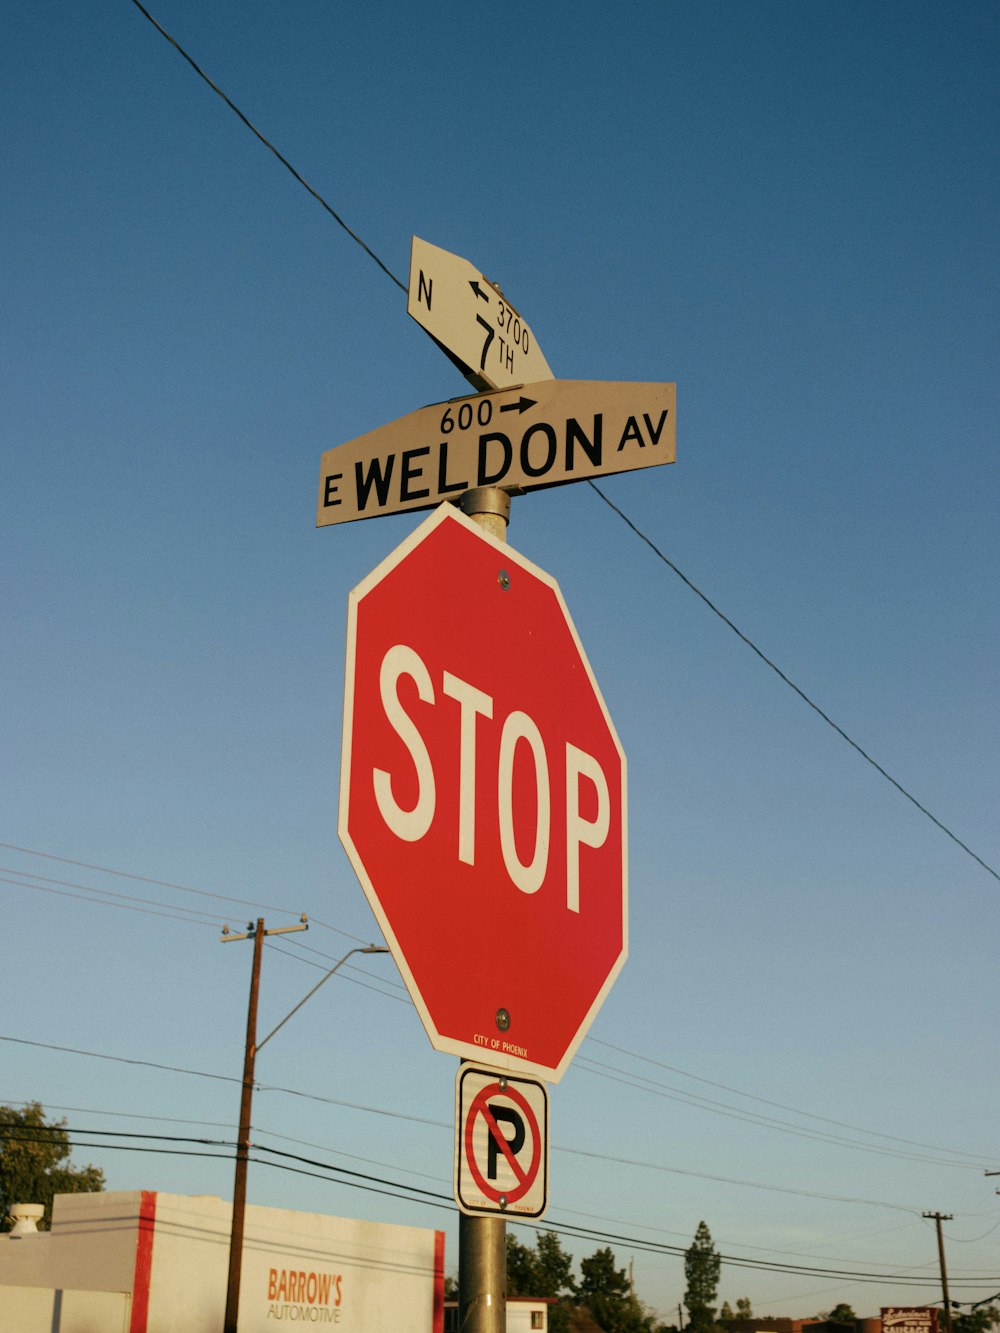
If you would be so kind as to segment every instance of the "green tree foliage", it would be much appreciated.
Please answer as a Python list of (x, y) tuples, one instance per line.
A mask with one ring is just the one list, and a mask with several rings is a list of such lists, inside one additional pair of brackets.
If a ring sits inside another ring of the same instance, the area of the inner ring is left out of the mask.
[[(990, 1304), (976, 1307), (966, 1314), (961, 1314), (953, 1310), (952, 1315), (952, 1325), (953, 1333), (991, 1333), (991, 1330), (1000, 1324), (1000, 1307)], [(939, 1331), (944, 1329), (943, 1314), (939, 1319)]]
[(80, 1168), (73, 1167), (69, 1162), (71, 1147), (64, 1120), (47, 1124), (43, 1107), (34, 1101), (19, 1109), (0, 1105), (0, 1230), (7, 1231), (11, 1229), (10, 1206), (20, 1203), (36, 1203), (45, 1205), (45, 1214), (40, 1226), (44, 1231), (50, 1227), (52, 1201), (55, 1194), (100, 1191), (104, 1189), (104, 1175), (100, 1169), (90, 1165)]
[(628, 1299), (630, 1286), (626, 1270), (615, 1268), (615, 1257), (610, 1247), (597, 1250), (591, 1257), (582, 1260), (580, 1265), (581, 1279), (578, 1288), (578, 1300), (588, 1308), (596, 1321), (606, 1333), (617, 1333), (628, 1326), (626, 1321), (630, 1312)]
[(754, 1318), (751, 1301), (749, 1297), (742, 1297), (737, 1299), (735, 1313), (728, 1301), (724, 1301), (718, 1316), (719, 1323), (724, 1324), (735, 1321), (746, 1321)]
[(511, 1296), (528, 1296), (542, 1294), (536, 1289), (537, 1267), (537, 1257), (535, 1251), (519, 1243), (513, 1235), (508, 1231), (505, 1238), (506, 1246), (506, 1260), (507, 1294)]
[(631, 1285), (625, 1269), (615, 1267), (615, 1257), (611, 1248), (603, 1248), (580, 1262), (581, 1279), (577, 1288), (578, 1303), (586, 1306), (596, 1322), (605, 1333), (661, 1333), (664, 1327), (631, 1293)]
[(572, 1273), (573, 1257), (563, 1250), (556, 1232), (540, 1232), (534, 1249), (523, 1245), (507, 1232), (507, 1296), (557, 1297), (559, 1302), (549, 1306), (548, 1323), (550, 1333), (569, 1333), (571, 1305), (585, 1306), (603, 1333), (665, 1333), (664, 1327), (630, 1292), (630, 1283), (625, 1270), (616, 1268), (612, 1249), (602, 1249), (580, 1262), (581, 1278), (577, 1283)]
[(709, 1333), (715, 1322), (715, 1307), (721, 1263), (721, 1259), (714, 1245), (706, 1222), (700, 1221), (693, 1242), (685, 1254), (684, 1266), (687, 1285), (684, 1300), (688, 1313), (690, 1329), (695, 1333)]
[(830, 1312), (823, 1316), (828, 1322), (836, 1324), (853, 1325), (856, 1321), (857, 1317), (851, 1306), (845, 1303), (839, 1303)]
[[(506, 1238), (507, 1262), (507, 1294), (512, 1296), (561, 1297), (575, 1293), (576, 1287), (572, 1274), (573, 1257), (562, 1249), (558, 1235), (553, 1232), (543, 1232), (538, 1235), (535, 1249), (522, 1245), (508, 1232)], [(564, 1298), (559, 1305), (550, 1305), (548, 1324), (550, 1333), (565, 1333), (569, 1326), (568, 1310)]]
[(574, 1293), (577, 1287), (572, 1274), (573, 1257), (562, 1249), (558, 1235), (554, 1232), (541, 1232), (537, 1238), (536, 1244), (539, 1285), (538, 1294), (545, 1296), (557, 1296), (567, 1293)]

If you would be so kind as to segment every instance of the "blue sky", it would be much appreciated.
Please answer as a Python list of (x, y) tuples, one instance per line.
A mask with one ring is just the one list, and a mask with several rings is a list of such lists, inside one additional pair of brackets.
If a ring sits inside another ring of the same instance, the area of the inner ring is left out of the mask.
[[(998, 823), (996, 565), (998, 12), (993, 4), (661, 3), (356, 7), (158, 0), (154, 14), (404, 283), (412, 234), (471, 259), (521, 307), (559, 378), (677, 381), (677, 466), (608, 479), (603, 488), (638, 527), (867, 752), (996, 872)], [(411, 515), (315, 531), (315, 493), (321, 452), (466, 386), (407, 313), (403, 294), (271, 156), (127, 0), (84, 6), (40, 0), (9, 15), (0, 68), (6, 143), (2, 216), (3, 586), (0, 801), (6, 973), (3, 1031), (4, 1043), (0, 1103), (38, 1098), (80, 1127), (172, 1130), (143, 1116), (192, 1121), (186, 1132), (225, 1137), (239, 1107), (235, 1084), (45, 1049), (51, 1045), (239, 1077), (250, 948), (216, 943), (221, 923), (323, 921), (266, 953), (261, 1022), (280, 1017), (336, 958), (377, 929), (335, 834), (347, 594), (418, 523)], [(997, 880), (929, 821), (795, 696), (584, 484), (515, 500), (509, 542), (558, 579), (629, 757), (632, 957), (553, 1100), (550, 1222), (683, 1247), (703, 1217), (726, 1255), (914, 1277), (911, 1285), (724, 1267), (719, 1299), (749, 1295), (759, 1313), (807, 1315), (846, 1299), (859, 1313), (935, 1298), (936, 1243), (922, 1210), (948, 1211), (949, 1268), (958, 1300), (1000, 1291), (996, 1128)], [(373, 958), (329, 984), (261, 1055), (259, 1080), (303, 1093), (258, 1093), (257, 1132), (319, 1146), (295, 1150), (449, 1195), (454, 1059), (432, 1052), (389, 958)], [(252, 1201), (446, 1227), (451, 1265), (458, 1231), (449, 1212), (258, 1166), (250, 1176)], [(111, 1187), (230, 1194), (229, 1163), (91, 1148)], [(643, 1298), (668, 1314), (684, 1292), (680, 1260), (614, 1241)], [(200, 924), (44, 892), (70, 883), (206, 913)], [(577, 1259), (604, 1242), (565, 1237)]]

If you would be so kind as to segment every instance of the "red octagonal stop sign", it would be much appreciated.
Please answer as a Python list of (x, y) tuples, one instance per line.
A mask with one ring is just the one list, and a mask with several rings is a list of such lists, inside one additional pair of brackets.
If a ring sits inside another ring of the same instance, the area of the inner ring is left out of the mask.
[(339, 833), (435, 1048), (504, 1069), (559, 1080), (627, 956), (626, 782), (624, 753), (556, 582), (552, 578), (445, 504), (382, 562), (350, 595)]

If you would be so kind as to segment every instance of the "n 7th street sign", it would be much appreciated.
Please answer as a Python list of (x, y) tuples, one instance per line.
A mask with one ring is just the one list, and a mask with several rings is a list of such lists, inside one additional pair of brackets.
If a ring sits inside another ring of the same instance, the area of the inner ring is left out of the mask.
[(412, 240), (407, 311), (430, 335), (477, 389), (484, 390), (552, 378), (552, 373), (525, 319), (471, 262), (414, 236)]
[(516, 493), (542, 487), (675, 462), (675, 384), (665, 383), (548, 380), (427, 406), (322, 454), (317, 527), (398, 512), (431, 508), (476, 487), (494, 486)]

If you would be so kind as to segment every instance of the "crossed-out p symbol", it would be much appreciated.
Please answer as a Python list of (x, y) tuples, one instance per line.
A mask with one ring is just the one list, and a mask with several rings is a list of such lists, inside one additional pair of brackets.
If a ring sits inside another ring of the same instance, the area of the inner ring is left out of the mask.
[(536, 1081), (463, 1066), (458, 1076), (456, 1110), (456, 1201), (464, 1212), (492, 1214), (507, 1212), (526, 1217), (540, 1216), (547, 1205), (547, 1132), (548, 1104), (546, 1088)]
[[(525, 1144), (525, 1123), (521, 1115), (514, 1108), (498, 1103), (491, 1103), (486, 1107), (492, 1118), (489, 1128), (487, 1163), (487, 1178), (492, 1181), (497, 1180), (497, 1163), (500, 1156), (508, 1160), (515, 1158)], [(511, 1124), (513, 1132), (502, 1144), (497, 1132), (501, 1123)]]

